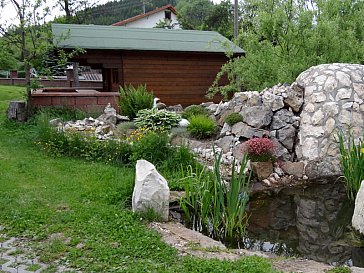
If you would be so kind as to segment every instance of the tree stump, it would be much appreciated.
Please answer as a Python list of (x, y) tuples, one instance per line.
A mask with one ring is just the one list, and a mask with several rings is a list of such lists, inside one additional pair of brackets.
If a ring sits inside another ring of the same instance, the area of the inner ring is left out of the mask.
[(9, 105), (9, 107), (7, 111), (7, 118), (10, 120), (14, 120), (22, 122), (26, 121), (26, 102), (24, 101), (11, 101)]

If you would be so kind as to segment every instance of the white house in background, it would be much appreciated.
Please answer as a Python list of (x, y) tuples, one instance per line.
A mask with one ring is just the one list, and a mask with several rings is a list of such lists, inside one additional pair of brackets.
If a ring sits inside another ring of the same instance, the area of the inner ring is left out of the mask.
[(176, 29), (180, 29), (180, 26), (177, 17), (175, 8), (171, 4), (158, 8), (147, 13), (138, 15), (116, 23), (112, 24), (112, 26), (123, 26), (127, 27), (146, 28), (153, 28), (162, 22), (171, 28)]

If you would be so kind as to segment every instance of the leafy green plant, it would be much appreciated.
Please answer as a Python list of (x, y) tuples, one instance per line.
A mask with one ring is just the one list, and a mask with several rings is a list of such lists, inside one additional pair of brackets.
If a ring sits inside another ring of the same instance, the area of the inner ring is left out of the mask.
[(134, 123), (140, 128), (144, 128), (149, 129), (155, 131), (168, 131), (175, 127), (177, 127), (181, 118), (177, 113), (166, 110), (165, 109), (159, 110), (156, 107), (151, 109), (147, 109), (141, 110), (137, 113), (137, 117)]
[(122, 114), (126, 115), (131, 119), (135, 118), (139, 110), (152, 108), (154, 96), (152, 92), (148, 92), (145, 85), (140, 85), (136, 88), (130, 84), (128, 88), (126, 85), (123, 89), (121, 86), (119, 91), (120, 95), (119, 107)]
[(203, 139), (208, 138), (212, 136), (216, 133), (217, 129), (217, 125), (216, 125), (215, 121), (210, 118), (203, 115), (198, 115), (190, 117), (190, 123), (187, 128), (187, 130), (191, 136), (196, 138), (199, 139)]
[(233, 126), (235, 124), (239, 122), (242, 122), (243, 120), (243, 116), (239, 113), (235, 112), (233, 113), (232, 113), (227, 116), (226, 115), (225, 121), (229, 126)]
[[(222, 235), (231, 237), (235, 235), (239, 236), (244, 232), (247, 221), (246, 206), (249, 199), (248, 188), (250, 181), (250, 175), (244, 172), (247, 162), (247, 156), (243, 156), (239, 173), (233, 167), (230, 181), (228, 183), (224, 181), (220, 171), (222, 153), (218, 154), (215, 153), (215, 161), (213, 174), (205, 172), (205, 170), (194, 172), (191, 166), (186, 172), (186, 176), (182, 179), (185, 180), (185, 190), (186, 196), (181, 201), (181, 206), (188, 219), (195, 219), (195, 223), (201, 223), (203, 228), (208, 229), (210, 224), (212, 227), (212, 233), (216, 236)], [(235, 167), (235, 162), (231, 165)]]
[(185, 108), (181, 115), (183, 119), (184, 118), (190, 120), (191, 117), (194, 116), (199, 115), (208, 116), (209, 114), (209, 113), (208, 109), (200, 105), (192, 105)]
[(160, 164), (167, 159), (170, 153), (171, 149), (168, 136), (166, 133), (161, 132), (148, 131), (143, 137), (133, 143), (132, 147), (132, 151), (131, 160), (135, 162), (140, 159), (143, 159), (148, 161), (155, 165), (159, 165)]
[(339, 143), (339, 148), (341, 156), (340, 163), (341, 161), (341, 168), (343, 173), (347, 194), (349, 199), (354, 201), (357, 193), (361, 185), (361, 183), (364, 179), (364, 141), (360, 138), (356, 144), (349, 131), (346, 139), (341, 131), (338, 135)]

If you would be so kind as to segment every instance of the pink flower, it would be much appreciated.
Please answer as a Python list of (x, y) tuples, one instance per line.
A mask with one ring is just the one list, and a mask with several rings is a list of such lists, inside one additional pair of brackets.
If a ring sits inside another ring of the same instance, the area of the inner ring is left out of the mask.
[(275, 147), (273, 142), (271, 139), (264, 137), (260, 137), (262, 138), (254, 138), (250, 139), (244, 143), (245, 149), (244, 149), (247, 153), (249, 158), (254, 161), (266, 161), (274, 159), (274, 151)]

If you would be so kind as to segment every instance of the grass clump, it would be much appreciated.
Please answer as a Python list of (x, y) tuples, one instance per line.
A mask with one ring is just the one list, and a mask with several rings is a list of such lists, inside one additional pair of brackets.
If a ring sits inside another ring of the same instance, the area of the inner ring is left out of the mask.
[(136, 88), (130, 84), (128, 88), (126, 85), (123, 89), (121, 86), (119, 92), (120, 96), (119, 107), (122, 114), (127, 116), (131, 119), (135, 118), (140, 110), (144, 109), (148, 109), (152, 108), (154, 96), (152, 92), (148, 92), (146, 85), (140, 85)]
[(177, 113), (169, 111), (164, 109), (160, 110), (156, 108), (148, 109), (141, 110), (137, 113), (137, 117), (134, 123), (140, 128), (144, 128), (149, 129), (155, 131), (169, 131), (173, 128), (178, 126), (179, 122), (181, 119)]
[(242, 122), (243, 120), (243, 116), (239, 113), (235, 112), (233, 113), (232, 113), (227, 116), (226, 115), (225, 121), (229, 126), (233, 126), (235, 124), (239, 122)]
[(357, 143), (356, 143), (349, 131), (346, 138), (342, 132), (338, 133), (339, 144), (339, 148), (341, 156), (340, 163), (341, 161), (341, 168), (343, 173), (346, 189), (347, 195), (350, 200), (354, 201), (361, 185), (361, 183), (364, 179), (364, 141), (360, 138)]
[(192, 105), (185, 108), (181, 115), (183, 119), (184, 118), (190, 120), (191, 117), (194, 116), (200, 115), (208, 117), (209, 113), (208, 109), (200, 105)]
[[(195, 224), (201, 223), (203, 229), (208, 230), (210, 225), (212, 226), (211, 232), (215, 237), (229, 236), (227, 237), (239, 236), (244, 232), (247, 222), (247, 215), (245, 210), (249, 199), (248, 188), (250, 181), (250, 174), (244, 173), (247, 162), (247, 156), (243, 156), (239, 173), (233, 167), (230, 182), (226, 183), (220, 173), (220, 168), (222, 153), (218, 155), (215, 152), (215, 161), (213, 174), (207, 173), (204, 170), (195, 172), (189, 167), (184, 178), (185, 182), (185, 189), (186, 195), (181, 202), (181, 206), (188, 219), (195, 219)], [(235, 162), (231, 165), (235, 167)]]
[(204, 139), (208, 138), (212, 136), (216, 133), (217, 129), (217, 125), (216, 125), (215, 121), (208, 117), (201, 115), (196, 115), (198, 116), (194, 116), (190, 117), (190, 123), (187, 128), (188, 133), (193, 137), (199, 139)]

